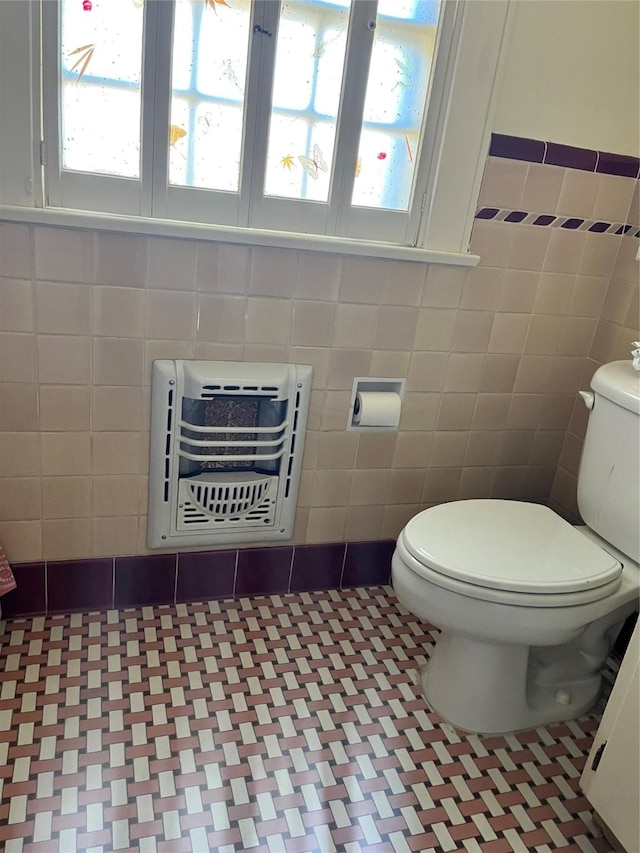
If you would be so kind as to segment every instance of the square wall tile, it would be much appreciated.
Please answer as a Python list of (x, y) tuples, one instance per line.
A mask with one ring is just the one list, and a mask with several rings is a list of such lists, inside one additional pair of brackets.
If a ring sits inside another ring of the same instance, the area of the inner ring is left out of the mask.
[(29, 226), (3, 222), (0, 226), (0, 275), (15, 278), (31, 278), (31, 263), (33, 255), (31, 248)]
[(256, 247), (252, 249), (252, 257), (249, 284), (249, 293), (260, 296), (289, 297), (293, 295), (296, 280), (298, 260), (298, 253), (294, 251), (274, 248)]
[(378, 319), (378, 308), (373, 306), (339, 303), (335, 309), (335, 322), (333, 326), (333, 336), (330, 340), (334, 347), (345, 348), (368, 349), (373, 346), (376, 335), (376, 330)]
[(42, 615), (46, 613), (46, 578), (45, 563), (40, 561), (28, 563), (13, 563), (11, 568), (17, 584), (16, 588), (3, 596), (0, 602), (3, 618), (16, 618), (25, 616)]
[(379, 310), (378, 322), (374, 344), (374, 348), (379, 349), (404, 350), (410, 350), (413, 344), (418, 318), (418, 309), (414, 307), (394, 306), (382, 306)]
[(387, 261), (380, 259), (369, 259), (357, 257), (345, 257), (340, 291), (340, 301), (346, 303), (352, 302), (376, 305), (381, 303), (386, 289)]
[(92, 479), (92, 513), (93, 517), (110, 516), (137, 516), (141, 510), (141, 478), (134, 475), (122, 475), (118, 476), (97, 476)]
[(332, 303), (296, 300), (293, 307), (293, 318), (290, 342), (295, 345), (327, 347), (331, 344), (336, 306)]
[(42, 431), (88, 431), (91, 427), (91, 386), (53, 386), (41, 386), (39, 390), (40, 423)]
[(197, 245), (194, 241), (171, 238), (150, 238), (148, 245), (148, 268), (147, 287), (152, 288), (165, 289), (173, 291), (186, 290), (195, 290), (195, 282)]
[(344, 568), (342, 579), (342, 587), (388, 584), (391, 576), (391, 560), (395, 547), (395, 541), (379, 540), (381, 541), (351, 543), (347, 544)]
[(309, 510), (307, 529), (307, 539), (308, 543), (321, 542), (334, 542), (343, 540), (348, 508), (344, 507), (314, 507)]
[(246, 246), (230, 244), (217, 244), (209, 242), (198, 242), (197, 247), (197, 258), (196, 287), (200, 291), (234, 294), (243, 294), (247, 291), (250, 264), (250, 248)]
[(113, 558), (47, 562), (47, 609), (49, 613), (72, 612), (94, 610), (105, 610), (113, 607)]
[(26, 334), (2, 332), (0, 336), (0, 382), (34, 382), (36, 378), (36, 335)]
[(29, 332), (34, 330), (34, 323), (32, 303), (32, 282), (17, 279), (4, 278), (0, 280), (0, 331)]
[(280, 344), (285, 343), (289, 340), (292, 309), (293, 304), (291, 300), (249, 298), (247, 306), (246, 329), (245, 342), (249, 344)]
[(549, 241), (550, 229), (541, 227), (520, 225), (514, 232), (507, 267), (509, 269), (538, 271), (542, 269)]
[(330, 301), (335, 301), (338, 297), (342, 275), (343, 257), (321, 253), (302, 251), (299, 254), (299, 260), (294, 294), (296, 298)]
[(96, 283), (112, 286), (135, 287), (144, 287), (147, 273), (147, 237), (98, 231), (96, 239)]
[(0, 477), (25, 477), (38, 476), (40, 472), (40, 434), (33, 432), (0, 432)]
[(36, 314), (37, 330), (42, 333), (77, 335), (87, 334), (91, 333), (90, 288), (87, 284), (53, 284), (45, 282), (39, 282), (36, 286)]
[(565, 174), (565, 167), (542, 164), (529, 164), (521, 200), (522, 210), (543, 213), (555, 212), (562, 188)]
[(146, 335), (150, 338), (172, 340), (190, 340), (194, 338), (196, 325), (196, 299), (195, 294), (161, 290), (147, 290), (146, 317)]
[(38, 387), (34, 384), (0, 383), (0, 430), (13, 431), (33, 431), (39, 429), (38, 412)]
[(93, 339), (93, 385), (138, 386), (142, 384), (143, 374), (143, 341), (138, 339), (102, 337)]
[(54, 335), (39, 335), (37, 343), (38, 349), (38, 370), (40, 382), (48, 384), (83, 384), (91, 382), (91, 341), (89, 337)]
[(0, 522), (0, 539), (3, 543), (4, 550), (10, 560), (28, 562), (42, 559), (43, 555), (42, 542), (42, 523), (38, 520), (30, 521), (14, 521)]
[(522, 203), (522, 196), (529, 167), (527, 162), (496, 157), (489, 157), (486, 161), (479, 199), (479, 204), (483, 206), (518, 208)]
[(44, 476), (64, 476), (89, 474), (91, 466), (90, 432), (41, 432), (40, 437), (41, 471)]
[(63, 560), (89, 557), (91, 553), (91, 518), (78, 518), (46, 519), (42, 521), (42, 556), (47, 560)]
[(42, 519), (71, 518), (77, 519), (91, 515), (91, 481), (89, 477), (61, 476), (59, 477), (46, 477), (42, 479)]
[(176, 554), (164, 554), (160, 555), (148, 555), (133, 557), (115, 557), (115, 584), (114, 607), (136, 607), (151, 604), (169, 604), (174, 602), (176, 575)]
[(600, 185), (601, 176), (597, 174), (569, 168), (565, 170), (564, 179), (556, 210), (558, 214), (583, 218), (592, 218), (594, 209), (595, 201)]
[(142, 414), (142, 395), (139, 387), (120, 387), (107, 385), (93, 388), (93, 431), (136, 431), (141, 429), (143, 423)]
[(291, 575), (290, 591), (294, 592), (314, 590), (337, 589), (340, 587), (345, 551), (345, 543), (333, 543), (331, 544), (305, 545), (297, 545), (294, 550), (293, 564)]
[(138, 539), (139, 519), (135, 516), (130, 517), (124, 516), (92, 518), (92, 557), (127, 555), (135, 553), (138, 549)]
[(0, 521), (36, 520), (41, 517), (40, 479), (33, 477), (24, 478), (4, 478), (0, 493)]
[(194, 602), (229, 597), (233, 597), (236, 566), (237, 550), (232, 550), (183, 553), (178, 554), (178, 560), (176, 596), (176, 602)]
[(236, 597), (252, 595), (280, 593), (288, 591), (290, 574), (293, 555), (293, 547), (258, 548), (244, 549), (238, 551), (238, 556), (235, 593)]
[(34, 227), (35, 249), (35, 274), (37, 279), (62, 282), (82, 282), (91, 283), (93, 279), (93, 232), (80, 230), (51, 227)]
[(395, 305), (418, 306), (420, 302), (427, 269), (427, 265), (422, 263), (394, 260), (390, 260), (387, 265), (386, 276), (386, 285), (382, 298), (382, 304)]
[(94, 287), (92, 292), (93, 302), (93, 334), (101, 336), (133, 338), (144, 336), (144, 329), (145, 296), (144, 291), (119, 287)]
[(244, 330), (246, 307), (245, 298), (222, 295), (201, 294), (198, 299), (198, 304), (196, 338), (200, 341), (243, 343), (244, 338)]
[(104, 433), (95, 433), (93, 437), (93, 453), (92, 458), (94, 474), (135, 474), (141, 472), (141, 438), (138, 432), (106, 432)]

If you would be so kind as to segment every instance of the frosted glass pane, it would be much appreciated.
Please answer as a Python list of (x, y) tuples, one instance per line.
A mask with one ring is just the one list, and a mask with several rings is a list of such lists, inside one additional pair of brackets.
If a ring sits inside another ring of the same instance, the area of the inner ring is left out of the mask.
[(60, 0), (61, 55), (61, 92), (60, 129), (61, 164), (64, 169), (108, 174), (132, 178), (140, 178), (141, 70), (142, 62), (143, 14), (142, 3), (129, 0)]
[(281, 3), (265, 182), (265, 195), (326, 202), (328, 197), (336, 131), (336, 120), (340, 99), (350, 2), (315, 2), (311, 0)]
[(415, 169), (417, 147), (419, 143), (434, 55), (439, 9), (438, 0), (380, 0), (367, 89), (352, 201), (354, 205), (395, 210), (407, 210), (410, 202)]
[(230, 0), (229, 6), (216, 0), (176, 0), (172, 70), (172, 94), (169, 136), (169, 184), (237, 192), (239, 187), (245, 91), (251, 8), (250, 0)]

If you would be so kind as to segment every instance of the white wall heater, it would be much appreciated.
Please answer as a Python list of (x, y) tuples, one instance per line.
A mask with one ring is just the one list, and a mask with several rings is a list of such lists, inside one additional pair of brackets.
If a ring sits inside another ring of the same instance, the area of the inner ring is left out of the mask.
[(162, 360), (153, 362), (152, 378), (148, 535), (149, 548), (185, 547), (292, 538), (311, 386), (312, 368), (304, 365)]

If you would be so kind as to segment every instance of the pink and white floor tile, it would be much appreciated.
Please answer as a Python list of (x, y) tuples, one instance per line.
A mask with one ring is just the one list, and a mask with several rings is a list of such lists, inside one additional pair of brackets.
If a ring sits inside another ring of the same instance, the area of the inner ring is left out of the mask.
[(9, 853), (56, 853), (134, 851), (141, 853), (259, 853), (409, 853), (417, 851), (610, 851), (577, 784), (598, 722), (597, 715), (514, 735), (482, 737), (457, 732), (429, 710), (416, 684), (433, 639), (427, 627), (404, 611), (387, 587), (313, 592), (10, 621), (0, 633), (0, 848)]

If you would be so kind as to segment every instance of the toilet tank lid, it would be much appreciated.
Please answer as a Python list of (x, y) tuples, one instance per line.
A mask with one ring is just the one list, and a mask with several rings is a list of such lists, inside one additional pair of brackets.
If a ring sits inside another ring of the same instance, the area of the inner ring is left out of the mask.
[(470, 584), (496, 589), (543, 594), (569, 593), (600, 587), (613, 581), (621, 575), (622, 567), (618, 561), (549, 509), (541, 505), (516, 501), (487, 499), (459, 501), (438, 505), (416, 515), (406, 526), (400, 536), (409, 553), (420, 562), (437, 572)]
[(602, 366), (596, 371), (591, 381), (591, 386), (594, 391), (604, 397), (636, 414), (640, 415), (640, 373), (633, 368), (631, 361), (616, 361)]

